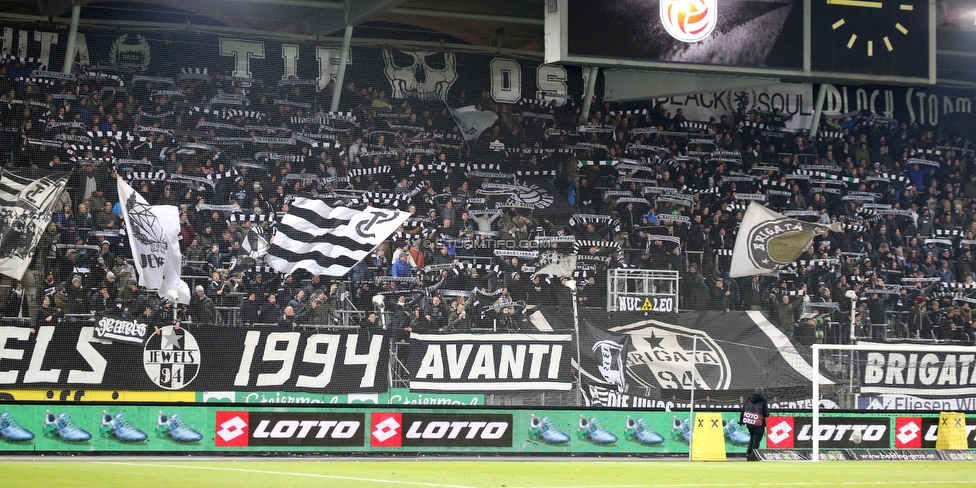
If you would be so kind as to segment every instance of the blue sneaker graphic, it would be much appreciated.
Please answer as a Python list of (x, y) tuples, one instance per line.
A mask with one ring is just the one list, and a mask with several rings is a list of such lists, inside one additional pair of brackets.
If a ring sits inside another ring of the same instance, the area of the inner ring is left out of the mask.
[(34, 434), (30, 431), (20, 426), (14, 418), (7, 411), (0, 414), (0, 439), (9, 442), (26, 442), (34, 439)]
[(172, 414), (168, 416), (160, 411), (156, 428), (156, 435), (159, 437), (167, 438), (173, 441), (181, 443), (192, 443), (202, 441), (202, 434), (188, 426), (179, 414)]
[(556, 428), (548, 416), (540, 419), (532, 415), (530, 423), (529, 434), (534, 437), (548, 444), (560, 444), (570, 442), (570, 436)]
[(614, 444), (618, 440), (617, 436), (606, 430), (594, 416), (587, 420), (581, 414), (577, 434), (579, 438), (600, 445)]
[(725, 438), (734, 444), (741, 445), (748, 445), (751, 437), (750, 433), (748, 431), (747, 427), (741, 424), (735, 419), (731, 419), (725, 422), (724, 430)]
[(43, 430), (45, 435), (50, 436), (65, 442), (88, 442), (91, 438), (91, 434), (77, 426), (71, 418), (65, 413), (60, 413), (56, 416), (49, 411), (47, 411)]
[(643, 418), (633, 419), (628, 416), (626, 421), (625, 436), (628, 438), (641, 444), (650, 445), (663, 443), (665, 438), (648, 426)]
[(147, 434), (134, 426), (123, 413), (119, 412), (114, 417), (103, 410), (101, 426), (101, 434), (106, 437), (114, 438), (120, 442), (129, 443), (145, 442), (148, 438)]
[(674, 439), (690, 444), (692, 437), (691, 423), (690, 419), (678, 420), (677, 417), (673, 417), (673, 424), (671, 434)]

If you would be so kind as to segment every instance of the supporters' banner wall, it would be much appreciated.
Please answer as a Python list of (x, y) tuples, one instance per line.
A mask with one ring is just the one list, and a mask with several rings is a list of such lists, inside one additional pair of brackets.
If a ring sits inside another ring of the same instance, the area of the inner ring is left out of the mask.
[[(185, 32), (165, 34), (165, 41), (153, 32), (100, 32), (81, 28), (78, 35), (76, 62), (85, 65), (115, 66), (127, 72), (135, 72), (152, 76), (176, 76), (182, 68), (208, 68), (210, 75), (226, 75), (259, 79), (272, 84), (282, 79), (318, 80), (317, 88), (324, 88), (336, 75), (341, 49), (338, 43), (284, 43), (256, 38), (232, 38)], [(416, 88), (421, 98), (430, 100), (447, 99), (458, 101), (457, 106), (478, 102), (485, 91), (497, 102), (515, 103), (524, 98), (537, 99), (546, 91), (559, 106), (566, 102), (565, 94), (582, 94), (583, 78), (581, 68), (542, 64), (500, 56), (494, 57), (426, 51), (405, 51), (390, 49), (353, 48), (345, 80), (361, 86), (364, 81), (386, 91), (389, 98), (403, 98)], [(60, 71), (63, 63), (68, 30), (47, 29), (4, 23), (4, 54), (38, 59), (51, 71)], [(465, 100), (460, 100), (461, 89), (466, 91)]]
[[(749, 394), (756, 386), (763, 386), (781, 399), (809, 398), (812, 373), (809, 355), (800, 353), (783, 333), (757, 313), (693, 312), (661, 315), (650, 319), (639, 313), (598, 313), (587, 309), (580, 324), (583, 395), (587, 405), (613, 407), (661, 407), (677, 394), (686, 397), (694, 379), (694, 388), (713, 405), (721, 404), (720, 396)], [(605, 329), (594, 324), (614, 324)], [(821, 383), (830, 383), (830, 379), (822, 378)]]
[[(81, 28), (78, 35), (76, 61), (84, 65), (103, 65), (154, 76), (176, 76), (183, 67), (208, 68), (211, 75), (231, 75), (273, 82), (291, 77), (303, 80), (316, 80), (320, 89), (336, 76), (340, 51), (338, 44), (318, 43), (284, 43), (262, 39), (231, 38), (189, 33), (167, 33), (165, 41), (154, 33), (93, 31)], [(432, 99), (458, 97), (463, 88), (466, 92), (465, 103), (477, 102), (484, 90), (496, 101), (510, 103), (543, 96), (543, 92), (559, 95), (570, 94), (578, 102), (583, 90), (583, 76), (580, 67), (545, 65), (501, 56), (491, 57), (475, 55), (353, 48), (345, 81), (368, 82), (396, 98), (417, 87), (420, 96)], [(933, 87), (855, 86), (829, 85), (824, 110), (828, 116), (864, 109), (905, 122), (936, 126), (947, 114), (972, 112), (972, 98), (960, 93), (944, 94)], [(792, 117), (786, 124), (791, 129), (809, 129), (819, 85), (802, 83), (773, 85), (754, 89), (720, 91), (653, 99), (674, 114), (680, 107), (687, 119), (706, 121), (712, 116), (731, 115), (739, 109), (767, 112), (777, 109)], [(4, 37), (3, 54), (37, 59), (50, 71), (61, 71), (68, 30), (38, 29), (33, 25), (2, 24)], [(561, 105), (565, 99), (558, 95), (552, 100)], [(425, 73), (427, 78), (417, 77), (417, 71)]]
[[(272, 327), (257, 329), (227, 328), (162, 329), (139, 345), (112, 343), (98, 338), (97, 323), (82, 328), (38, 327), (36, 335), (21, 327), (0, 327), (0, 389), (54, 391), (50, 395), (72, 397), (77, 390), (104, 391), (120, 391), (168, 393), (205, 392), (203, 397), (133, 397), (133, 401), (201, 401), (238, 399), (238, 392), (305, 392), (319, 394), (349, 394), (345, 402), (387, 390), (388, 354), (387, 337), (325, 332), (319, 333)], [(580, 323), (583, 393), (588, 404), (603, 406), (681, 408), (674, 396), (686, 398), (691, 386), (691, 364), (695, 356), (695, 387), (713, 407), (734, 404), (739, 395), (761, 385), (774, 392), (782, 408), (807, 408), (812, 375), (808, 356), (797, 351), (787, 337), (759, 313), (688, 312), (649, 319), (639, 313), (609, 313), (583, 309)], [(577, 355), (571, 334), (456, 334), (413, 334), (409, 347), (402, 346), (413, 392), (480, 393), (507, 391), (571, 391), (575, 372), (571, 363)], [(607, 330), (596, 328), (595, 323), (616, 324)]]
[(95, 325), (78, 328), (39, 326), (35, 335), (24, 327), (0, 327), (0, 388), (23, 389), (69, 389), (159, 391), (260, 391), (275, 390), (310, 391), (320, 393), (368, 393), (387, 391), (388, 354), (387, 337), (380, 335), (369, 337), (353, 333), (320, 333), (273, 327), (257, 329), (213, 328), (176, 329), (170, 325), (149, 336), (141, 346), (108, 342), (98, 338)]
[[(449, 408), (415, 408), (400, 406), (364, 406), (336, 407), (306, 406), (183, 405), (159, 406), (97, 404), (73, 405), (4, 405), (6, 427), (0, 452), (124, 452), (239, 453), (284, 452), (347, 453), (387, 456), (398, 453), (449, 452), (454, 454), (515, 453), (614, 455), (645, 455), (687, 454), (693, 420), (687, 412), (518, 409)], [(865, 414), (857, 416), (827, 416), (821, 417), (822, 449), (887, 450), (934, 449), (937, 432), (938, 415)], [(812, 433), (809, 415), (770, 416), (763, 448), (782, 452), (809, 449)], [(750, 435), (737, 421), (738, 411), (727, 410), (720, 413), (723, 426), (720, 439), (727, 454), (743, 455)], [(970, 450), (976, 446), (971, 429), (967, 435)], [(976, 424), (976, 417), (970, 416), (965, 420), (970, 429)]]

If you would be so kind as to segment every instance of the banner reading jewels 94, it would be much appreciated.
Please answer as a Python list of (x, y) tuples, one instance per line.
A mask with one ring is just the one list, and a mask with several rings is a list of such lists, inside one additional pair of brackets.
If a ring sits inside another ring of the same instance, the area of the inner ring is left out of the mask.
[(142, 347), (115, 343), (98, 338), (94, 325), (75, 329), (47, 326), (38, 327), (35, 333), (24, 327), (0, 327), (0, 386), (8, 389), (25, 388), (88, 389), (144, 391), (311, 391), (322, 394), (383, 392), (387, 390), (388, 355), (387, 338), (381, 335), (367, 337), (354, 333), (317, 333), (270, 327), (254, 330), (221, 327), (183, 328), (165, 327), (148, 337)]

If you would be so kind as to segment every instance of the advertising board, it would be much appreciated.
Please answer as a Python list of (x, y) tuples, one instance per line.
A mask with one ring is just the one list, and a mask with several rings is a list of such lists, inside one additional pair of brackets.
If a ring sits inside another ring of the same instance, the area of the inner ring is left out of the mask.
[[(0, 404), (0, 453), (69, 452), (179, 453), (278, 452), (384, 455), (395, 453), (510, 454), (658, 455), (687, 455), (694, 423), (687, 412), (583, 410), (452, 408), (417, 408), (399, 405), (303, 406), (216, 405), (36, 404)], [(934, 450), (937, 415), (858, 414), (825, 416), (821, 419), (820, 438), (824, 451), (929, 451)], [(764, 449), (784, 453), (779, 459), (796, 452), (808, 452), (812, 436), (810, 415), (770, 417)], [(750, 435), (738, 421), (738, 411), (720, 412), (724, 448), (728, 455), (743, 455)], [(975, 449), (976, 416), (967, 417), (967, 433), (970, 449)]]

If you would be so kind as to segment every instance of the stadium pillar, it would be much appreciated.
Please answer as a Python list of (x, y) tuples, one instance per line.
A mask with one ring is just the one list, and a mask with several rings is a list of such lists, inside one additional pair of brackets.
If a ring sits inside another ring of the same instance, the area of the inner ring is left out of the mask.
[(349, 57), (350, 46), (353, 30), (353, 25), (346, 25), (340, 57), (335, 86), (330, 110), (334, 112), (338, 111), (340, 98), (343, 91), (344, 81), (344, 76)]
[(73, 61), (75, 56), (75, 49), (81, 6), (81, 2), (76, 0), (73, 4), (66, 49), (64, 64), (62, 69), (62, 73), (69, 74), (71, 73)]
[(808, 137), (811, 140), (815, 138), (818, 132), (819, 124), (823, 109), (827, 89), (825, 83), (821, 83), (818, 91), (817, 98), (815, 102), (814, 112)]
[(581, 114), (583, 115), (585, 124), (588, 117), (595, 90), (596, 80), (599, 70), (597, 67), (582, 68), (588, 70), (588, 74), (585, 79), (584, 95)]

